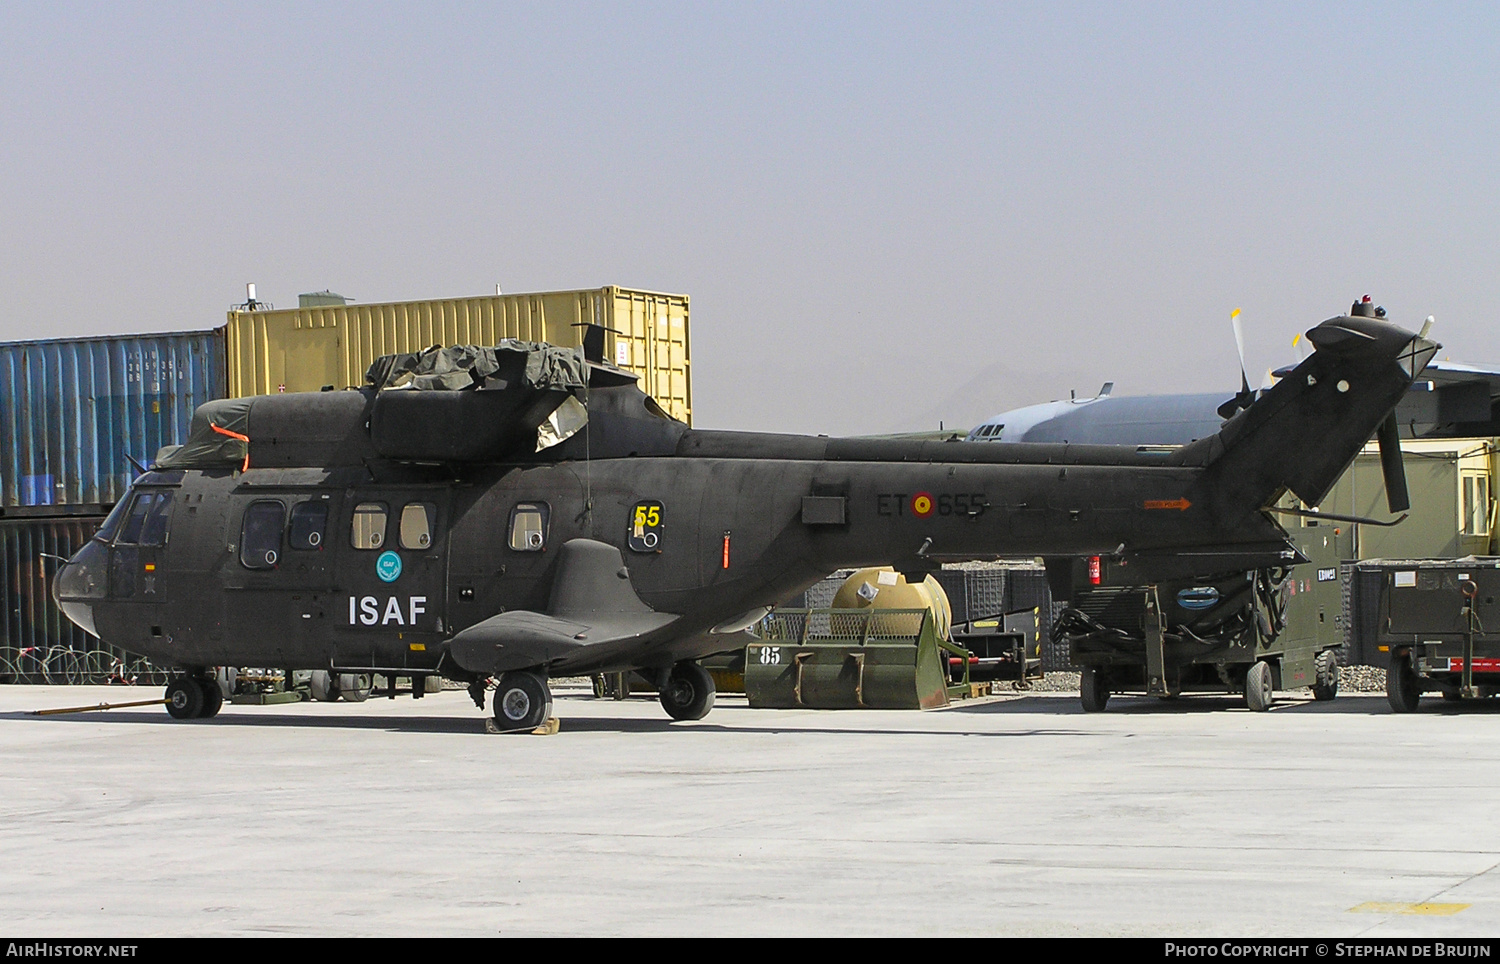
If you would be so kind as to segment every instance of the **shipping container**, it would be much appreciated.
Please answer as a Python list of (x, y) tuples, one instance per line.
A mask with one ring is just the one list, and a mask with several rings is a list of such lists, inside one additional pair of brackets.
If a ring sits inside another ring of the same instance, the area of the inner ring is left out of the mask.
[[(1366, 525), (1340, 526), (1352, 530), (1352, 544), (1343, 550), (1343, 559), (1403, 558), (1436, 559), (1488, 554), (1495, 549), (1492, 537), (1495, 526), (1492, 475), (1495, 447), (1491, 438), (1402, 440), (1403, 462), (1412, 505), (1404, 522), (1390, 527)], [(1325, 512), (1379, 519), (1389, 518), (1378, 452), (1372, 443), (1358, 456), (1319, 507)], [(1300, 525), (1316, 524), (1316, 520), (1303, 519)]]
[(183, 442), (196, 406), (225, 394), (222, 335), (214, 330), (181, 333), (0, 343), (0, 514), (55, 514), (65, 511), (94, 511), (118, 501), (137, 472), (130, 459), (147, 465), (162, 446)]
[(586, 323), (606, 327), (605, 359), (641, 375), (641, 388), (674, 417), (692, 423), (688, 297), (608, 286), (599, 289), (390, 303), (307, 306), (294, 309), (230, 310), (225, 328), (226, 382), (230, 397), (359, 387), (371, 362), (380, 355), (421, 351), (434, 345), (493, 345), (506, 337), (570, 347), (581, 345)]
[(58, 519), (0, 519), (0, 593), (4, 606), (3, 636), (0, 640), (0, 682), (31, 681), (77, 682), (90, 662), (87, 654), (101, 650), (99, 642), (65, 618), (53, 599), (49, 588), (60, 558), (69, 557), (93, 535), (103, 517), (95, 516)]

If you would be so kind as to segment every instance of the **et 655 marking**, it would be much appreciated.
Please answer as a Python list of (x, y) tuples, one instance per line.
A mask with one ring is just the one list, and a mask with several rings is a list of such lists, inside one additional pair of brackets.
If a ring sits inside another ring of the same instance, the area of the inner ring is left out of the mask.
[(934, 514), (945, 516), (957, 515), (975, 518), (983, 514), (988, 505), (985, 493), (945, 493), (936, 495), (926, 492), (913, 493), (889, 493), (877, 494), (877, 514), (881, 516), (911, 516), (926, 518)]

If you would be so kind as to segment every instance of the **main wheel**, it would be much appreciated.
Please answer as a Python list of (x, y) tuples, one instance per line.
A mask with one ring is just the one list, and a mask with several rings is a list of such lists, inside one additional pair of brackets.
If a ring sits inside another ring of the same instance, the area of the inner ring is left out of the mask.
[(203, 693), (203, 703), (197, 717), (201, 719), (209, 719), (217, 715), (223, 705), (223, 693), (216, 678), (200, 678), (195, 680)]
[(167, 712), (175, 719), (191, 719), (200, 716), (204, 705), (204, 691), (193, 678), (183, 676), (173, 678), (168, 684), (165, 693)]
[(1315, 680), (1311, 690), (1316, 701), (1326, 701), (1334, 699), (1337, 695), (1339, 682), (1339, 667), (1337, 653), (1332, 650), (1324, 650), (1317, 655), (1315, 663)]
[(1394, 713), (1407, 713), (1417, 711), (1421, 693), (1421, 683), (1407, 654), (1393, 654), (1386, 678), (1386, 692), (1389, 705)]
[(1096, 666), (1085, 666), (1081, 672), (1080, 687), (1081, 704), (1085, 712), (1100, 712), (1105, 709), (1110, 693), (1108, 678), (1104, 670)]
[(552, 706), (551, 694), (545, 679), (536, 673), (525, 671), (512, 671), (504, 674), (500, 679), (493, 698), (493, 712), (497, 725), (504, 730), (533, 730), (542, 725), (551, 714)]
[(714, 705), (716, 689), (711, 674), (697, 663), (690, 661), (681, 661), (674, 666), (666, 686), (659, 693), (660, 702), (666, 712), (675, 720), (696, 720), (704, 718)]
[(1259, 712), (1269, 710), (1273, 700), (1273, 685), (1271, 665), (1267, 662), (1259, 660), (1248, 669), (1245, 684), (1245, 698), (1247, 707), (1253, 711)]

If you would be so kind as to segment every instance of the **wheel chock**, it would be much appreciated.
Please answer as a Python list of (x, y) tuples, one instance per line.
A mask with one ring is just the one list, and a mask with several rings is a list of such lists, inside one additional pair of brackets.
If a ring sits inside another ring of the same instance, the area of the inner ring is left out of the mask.
[(485, 732), (492, 734), (510, 734), (527, 733), (540, 736), (554, 735), (560, 731), (560, 718), (551, 717), (544, 721), (541, 725), (529, 730), (525, 728), (503, 729), (498, 726), (493, 717), (485, 717)]

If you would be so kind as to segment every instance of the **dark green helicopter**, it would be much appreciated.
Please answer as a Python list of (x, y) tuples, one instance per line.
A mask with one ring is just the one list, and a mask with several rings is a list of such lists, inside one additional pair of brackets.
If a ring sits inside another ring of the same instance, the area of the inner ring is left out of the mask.
[(1440, 347), (1383, 319), (1341, 316), (1307, 332), (1317, 351), (1210, 437), (1178, 448), (843, 439), (694, 429), (665, 415), (628, 374), (602, 362), (603, 329), (589, 330), (580, 351), (522, 342), (381, 358), (360, 391), (290, 394), (211, 402), (199, 408), (187, 443), (161, 453), (91, 540), (59, 571), (53, 591), (68, 617), (106, 642), (180, 668), (166, 689), (174, 718), (212, 717), (221, 703), (209, 666), (245, 665), (465, 681), (480, 707), (490, 678), (498, 678), (492, 709), (501, 729), (533, 729), (551, 712), (548, 676), (637, 671), (655, 680), (663, 707), (675, 719), (700, 719), (713, 707), (714, 683), (696, 659), (744, 645), (744, 632), (775, 605), (839, 568), (889, 564), (915, 575), (950, 561), (1007, 556), (1107, 556), (1141, 583), (1303, 562), (1268, 508), (1287, 490), (1316, 505)]

